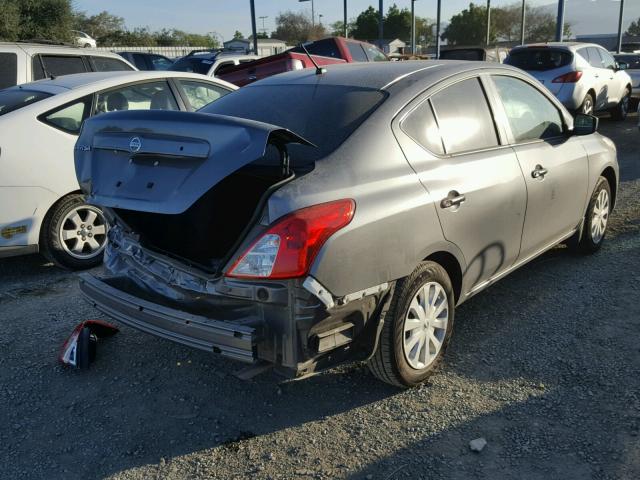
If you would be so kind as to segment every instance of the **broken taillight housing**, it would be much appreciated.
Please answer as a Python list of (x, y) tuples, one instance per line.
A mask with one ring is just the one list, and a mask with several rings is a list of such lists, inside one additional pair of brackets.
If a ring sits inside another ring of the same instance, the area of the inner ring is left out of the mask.
[(282, 279), (300, 277), (306, 275), (317, 254), (328, 238), (336, 232), (350, 223), (355, 212), (355, 202), (350, 198), (336, 201), (320, 204), (298, 210), (281, 218), (264, 233), (239, 257), (226, 274), (227, 277), (244, 278), (259, 278)]
[(579, 81), (583, 74), (583, 71), (573, 71), (568, 73), (567, 73), (557, 77), (552, 80), (552, 83), (575, 83)]

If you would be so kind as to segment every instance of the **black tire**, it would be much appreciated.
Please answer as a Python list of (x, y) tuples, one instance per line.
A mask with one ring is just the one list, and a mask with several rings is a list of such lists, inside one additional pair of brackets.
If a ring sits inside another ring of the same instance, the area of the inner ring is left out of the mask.
[(606, 233), (606, 225), (601, 237), (594, 238), (592, 231), (593, 223), (595, 219), (594, 214), (594, 210), (601, 191), (605, 190), (608, 201), (607, 225), (612, 203), (611, 190), (607, 178), (600, 176), (597, 182), (589, 203), (584, 219), (583, 230), (580, 238), (578, 231), (567, 243), (567, 246), (578, 253), (589, 254), (594, 253), (600, 249), (605, 239)]
[[(85, 207), (94, 209), (100, 211), (95, 207), (87, 206), (82, 195), (78, 194), (71, 194), (64, 197), (53, 206), (46, 216), (42, 224), (40, 232), (40, 252), (50, 261), (61, 267), (76, 270), (86, 269), (94, 267), (102, 263), (103, 257), (103, 251), (102, 249), (92, 257), (88, 255), (84, 258), (78, 258), (70, 254), (63, 245), (60, 230), (68, 214), (78, 207)], [(99, 242), (106, 240), (106, 234), (99, 236)]]
[(581, 113), (593, 115), (595, 114), (595, 99), (591, 93), (587, 93), (580, 106), (577, 111), (577, 113)]
[(621, 100), (610, 112), (613, 119), (619, 121), (624, 121), (628, 114), (630, 107), (630, 99), (631, 93), (629, 89), (627, 89), (624, 96)]
[[(455, 299), (450, 279), (445, 270), (439, 264), (429, 261), (421, 263), (411, 275), (397, 282), (389, 308), (385, 316), (383, 326), (376, 351), (369, 361), (368, 365), (374, 376), (383, 381), (392, 385), (404, 388), (417, 386), (424, 382), (438, 365), (444, 354), (453, 330)], [(415, 369), (408, 363), (404, 353), (404, 328), (405, 316), (414, 297), (422, 286), (430, 282), (438, 283), (443, 289), (447, 296), (448, 320), (442, 345), (435, 357), (425, 368)]]

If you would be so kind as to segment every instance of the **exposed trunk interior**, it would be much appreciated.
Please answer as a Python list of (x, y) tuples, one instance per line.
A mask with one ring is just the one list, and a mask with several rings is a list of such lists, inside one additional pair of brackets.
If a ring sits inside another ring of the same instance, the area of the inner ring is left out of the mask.
[(143, 246), (187, 260), (210, 271), (216, 271), (227, 257), (246, 231), (249, 224), (256, 220), (263, 203), (274, 190), (295, 176), (281, 161), (266, 163), (264, 157), (259, 163), (248, 164), (220, 181), (184, 212), (176, 215), (141, 212), (114, 208), (115, 213), (135, 232), (139, 234)]

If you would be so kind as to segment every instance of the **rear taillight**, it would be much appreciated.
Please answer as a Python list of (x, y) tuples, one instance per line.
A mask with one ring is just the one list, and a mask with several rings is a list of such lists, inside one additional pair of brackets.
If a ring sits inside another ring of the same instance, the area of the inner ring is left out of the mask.
[(355, 202), (351, 199), (345, 199), (300, 209), (282, 218), (272, 226), (239, 257), (226, 274), (227, 277), (244, 278), (265, 278), (280, 279), (301, 277), (307, 274), (315, 257), (328, 238), (336, 232), (350, 223), (355, 212)]
[(574, 71), (562, 75), (557, 77), (553, 79), (552, 83), (575, 83), (579, 81), (582, 76), (583, 72), (581, 71)]

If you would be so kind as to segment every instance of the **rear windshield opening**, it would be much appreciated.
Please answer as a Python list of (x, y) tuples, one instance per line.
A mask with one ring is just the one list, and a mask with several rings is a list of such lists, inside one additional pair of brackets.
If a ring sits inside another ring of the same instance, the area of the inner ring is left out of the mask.
[(298, 160), (301, 156), (313, 161), (317, 160), (331, 153), (351, 135), (367, 117), (373, 113), (386, 98), (386, 93), (376, 89), (338, 85), (257, 85), (245, 87), (222, 98), (199, 111), (206, 113), (226, 115), (260, 121), (285, 128), (299, 135), (314, 144), (317, 148), (298, 145), (289, 145), (292, 161)]
[(573, 59), (572, 55), (569, 51), (547, 48), (526, 48), (515, 51), (512, 51), (505, 61), (508, 64), (522, 69), (526, 71), (544, 71), (559, 68), (568, 65)]
[(25, 90), (20, 88), (12, 88), (10, 89), (0, 91), (0, 116), (34, 103), (51, 96), (52, 94), (38, 91)]

